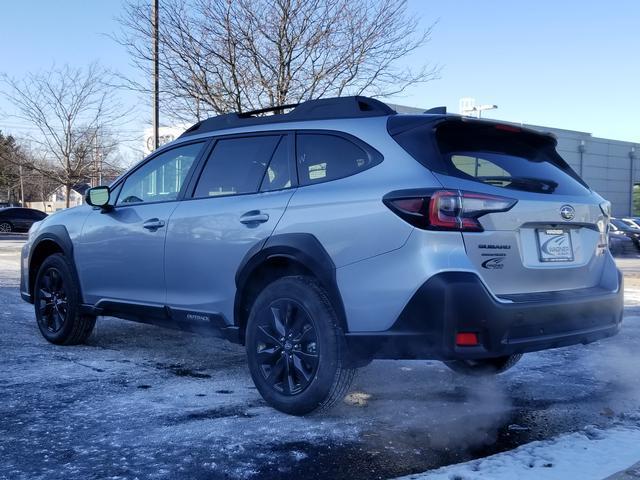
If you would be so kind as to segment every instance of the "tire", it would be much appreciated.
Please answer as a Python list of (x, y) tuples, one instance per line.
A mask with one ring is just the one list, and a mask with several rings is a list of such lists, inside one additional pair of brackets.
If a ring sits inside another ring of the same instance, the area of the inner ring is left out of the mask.
[(457, 373), (469, 376), (486, 376), (500, 374), (512, 368), (521, 358), (523, 354), (516, 354), (512, 355), (488, 359), (474, 360), (461, 360), (445, 361), (444, 364)]
[(38, 272), (34, 286), (34, 304), (37, 322), (40, 331), (46, 340), (57, 345), (75, 345), (84, 343), (91, 333), (95, 325), (96, 317), (80, 314), (80, 302), (79, 287), (73, 273), (72, 265), (64, 255), (58, 253), (52, 255), (45, 259)]
[(8, 222), (0, 222), (0, 233), (9, 233), (13, 231), (13, 229), (12, 225)]
[(312, 277), (300, 276), (282, 277), (268, 285), (257, 297), (251, 309), (246, 329), (246, 345), (249, 369), (256, 388), (269, 405), (282, 412), (294, 415), (303, 415), (319, 409), (326, 410), (345, 396), (355, 374), (355, 369), (347, 367), (345, 340), (335, 312), (324, 290)]

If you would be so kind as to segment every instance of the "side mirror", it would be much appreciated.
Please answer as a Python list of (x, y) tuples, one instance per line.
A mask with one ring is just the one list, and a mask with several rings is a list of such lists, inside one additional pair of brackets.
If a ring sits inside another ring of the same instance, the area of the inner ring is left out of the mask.
[(109, 201), (110, 199), (110, 191), (108, 186), (97, 186), (99, 187), (94, 187), (87, 190), (85, 198), (86, 203), (92, 206), (101, 208), (104, 210), (110, 209)]

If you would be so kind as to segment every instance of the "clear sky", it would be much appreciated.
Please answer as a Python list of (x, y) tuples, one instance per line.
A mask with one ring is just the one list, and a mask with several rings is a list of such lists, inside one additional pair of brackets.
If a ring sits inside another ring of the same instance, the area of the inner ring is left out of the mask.
[[(425, 25), (439, 19), (430, 43), (408, 62), (428, 61), (443, 66), (441, 79), (411, 88), (403, 97), (392, 99), (396, 103), (427, 107), (443, 105), (457, 113), (459, 97), (472, 96), (480, 103), (497, 104), (499, 108), (484, 115), (492, 118), (585, 131), (598, 136), (640, 142), (640, 0), (528, 0), (409, 0), (411, 14), (419, 15)], [(24, 0), (3, 3), (0, 21), (0, 71), (18, 78), (26, 72), (49, 68), (52, 64), (80, 66), (95, 60), (124, 74), (139, 75), (132, 67), (124, 49), (106, 36), (119, 28), (115, 20), (121, 9), (121, 0)], [(0, 117), (0, 130), (24, 134), (26, 126), (13, 119)], [(143, 128), (148, 110), (145, 102), (140, 108), (141, 116), (132, 128)], [(130, 94), (125, 101), (131, 104), (137, 100)], [(6, 103), (0, 100), (0, 109), (10, 110)]]

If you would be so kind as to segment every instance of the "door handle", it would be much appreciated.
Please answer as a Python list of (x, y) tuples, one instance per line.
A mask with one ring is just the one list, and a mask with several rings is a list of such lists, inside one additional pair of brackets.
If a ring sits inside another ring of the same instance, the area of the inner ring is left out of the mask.
[(252, 224), (263, 223), (269, 221), (269, 215), (261, 212), (257, 210), (247, 212), (240, 217), (240, 222), (246, 225)]
[(165, 226), (165, 222), (164, 221), (157, 218), (153, 218), (148, 220), (143, 223), (143, 228), (147, 229), (151, 231), (156, 231), (156, 230)]

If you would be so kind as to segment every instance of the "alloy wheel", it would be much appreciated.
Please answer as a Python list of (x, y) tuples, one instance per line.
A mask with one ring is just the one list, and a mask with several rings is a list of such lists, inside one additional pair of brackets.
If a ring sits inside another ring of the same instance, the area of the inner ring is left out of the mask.
[(297, 395), (306, 389), (312, 381), (317, 371), (319, 360), (318, 341), (316, 327), (311, 317), (299, 303), (290, 299), (281, 299), (273, 302), (259, 314), (257, 327), (255, 345), (256, 356), (260, 371), (269, 385), (280, 393), (289, 396)]
[(62, 329), (67, 318), (68, 311), (67, 296), (65, 291), (64, 282), (61, 273), (55, 268), (49, 268), (41, 275), (38, 287), (38, 302), (39, 320), (43, 327), (52, 333), (56, 333)]

